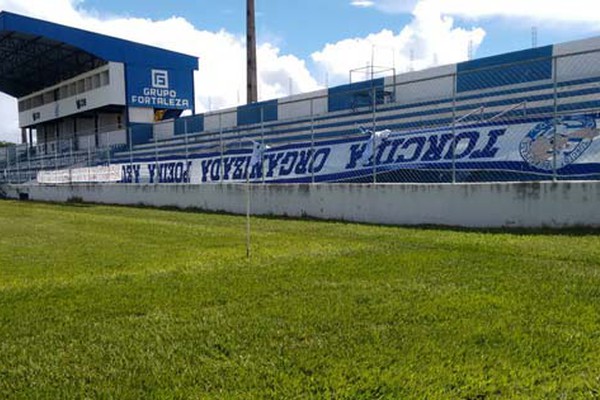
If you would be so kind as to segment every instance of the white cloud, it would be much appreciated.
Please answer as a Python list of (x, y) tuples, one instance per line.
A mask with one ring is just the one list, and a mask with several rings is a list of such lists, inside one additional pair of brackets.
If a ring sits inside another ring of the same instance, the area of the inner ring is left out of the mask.
[[(534, 20), (559, 22), (564, 24), (581, 23), (589, 23), (600, 27), (600, 20), (595, 11), (597, 7), (597, 0), (465, 0), (418, 0), (420, 4), (427, 3), (428, 7), (433, 8), (443, 14), (472, 18), (500, 17), (525, 18)], [(385, 12), (394, 13), (402, 13), (411, 11), (417, 2), (416, 0), (372, 0), (375, 7)]]
[[(198, 30), (182, 17), (173, 17), (158, 21), (146, 19), (115, 16), (108, 18), (101, 18), (83, 8), (84, 3), (78, 0), (0, 0), (0, 10), (5, 10), (151, 45), (198, 56), (200, 58), (199, 69), (195, 76), (195, 83), (198, 111), (202, 111), (237, 105), (239, 99), (244, 103), (246, 98), (245, 69), (245, 49), (244, 38), (233, 35), (223, 30), (216, 32)], [(259, 99), (266, 99), (288, 95), (291, 77), (294, 92), (315, 90), (318, 86), (305, 65), (304, 61), (292, 55), (282, 55), (277, 47), (266, 42), (258, 47), (259, 91)], [(13, 116), (0, 119), (0, 139), (20, 140), (16, 122), (16, 100), (5, 96), (0, 96), (0, 112)]]
[[(313, 61), (321, 68), (328, 71), (334, 82), (341, 82), (349, 79), (349, 70), (356, 68), (363, 67), (371, 63), (372, 53), (374, 54), (374, 65), (382, 67), (395, 67), (397, 72), (404, 72), (410, 69), (423, 69), (433, 65), (459, 62), (468, 59), (469, 42), (475, 52), (485, 37), (485, 31), (481, 28), (466, 29), (455, 27), (453, 18), (442, 14), (426, 1), (420, 1), (413, 10), (413, 20), (397, 33), (389, 30), (385, 30), (360, 38), (347, 39), (331, 44), (327, 44), (322, 50), (312, 54)], [(354, 78), (360, 78), (359, 74)]]
[(367, 8), (374, 6), (374, 1), (368, 0), (353, 0), (350, 4), (356, 7)]

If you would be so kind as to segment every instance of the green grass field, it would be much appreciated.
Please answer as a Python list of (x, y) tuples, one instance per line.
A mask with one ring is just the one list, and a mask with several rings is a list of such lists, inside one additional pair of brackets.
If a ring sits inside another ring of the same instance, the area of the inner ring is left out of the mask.
[(212, 398), (469, 399), (587, 399), (600, 397), (600, 235), (596, 232), (481, 232), (444, 229), (418, 229), (261, 218), (253, 218), (253, 256), (249, 262), (245, 256), (245, 221), (243, 217), (79, 204), (55, 205), (0, 200), (0, 398), (47, 399), (101, 398), (130, 399)]

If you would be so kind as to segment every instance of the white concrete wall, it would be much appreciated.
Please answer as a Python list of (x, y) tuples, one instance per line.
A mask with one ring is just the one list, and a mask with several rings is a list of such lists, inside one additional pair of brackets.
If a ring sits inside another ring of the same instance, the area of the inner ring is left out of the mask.
[[(253, 215), (280, 215), (384, 224), (413, 225), (427, 224), (472, 227), (557, 227), (581, 226), (600, 227), (600, 181), (588, 182), (540, 183), (450, 184), (381, 184), (375, 185), (345, 184), (291, 185), (252, 185), (251, 200)], [(60, 185), (50, 186), (34, 185), (8, 186), (3, 189), (11, 198), (19, 198), (19, 193), (27, 193), (32, 200), (54, 201), (63, 202), (74, 196), (89, 202), (119, 204), (140, 204), (158, 206), (194, 207), (214, 211), (222, 211), (241, 214), (245, 213), (246, 194), (244, 185), (141, 185), (105, 184), (101, 185)]]

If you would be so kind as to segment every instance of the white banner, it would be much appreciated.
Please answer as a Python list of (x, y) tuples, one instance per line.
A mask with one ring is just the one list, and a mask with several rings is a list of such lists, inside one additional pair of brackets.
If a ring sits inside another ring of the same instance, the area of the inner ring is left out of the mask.
[(112, 165), (110, 166), (104, 166), (81, 168), (50, 171), (39, 171), (37, 175), (37, 182), (43, 184), (57, 184), (80, 183), (100, 183), (117, 182), (121, 181), (121, 167), (118, 165)]

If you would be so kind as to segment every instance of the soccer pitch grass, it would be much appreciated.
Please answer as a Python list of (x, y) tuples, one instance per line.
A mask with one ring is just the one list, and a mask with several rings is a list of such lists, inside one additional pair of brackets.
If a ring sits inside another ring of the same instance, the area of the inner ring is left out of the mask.
[(302, 398), (395, 399), (598, 398), (600, 394), (600, 235), (596, 232), (482, 232), (445, 229), (419, 229), (262, 218), (252, 219), (253, 255), (249, 262), (245, 257), (245, 221), (243, 217), (160, 210), (76, 204), (64, 205), (0, 201), (0, 398), (113, 398), (117, 399), (184, 398)]

